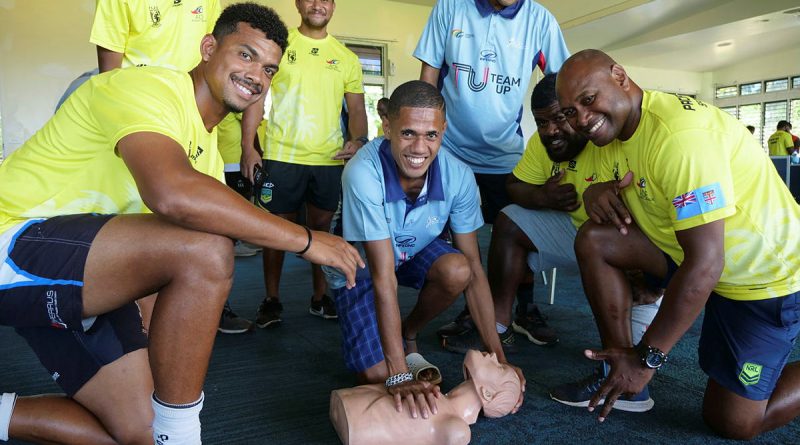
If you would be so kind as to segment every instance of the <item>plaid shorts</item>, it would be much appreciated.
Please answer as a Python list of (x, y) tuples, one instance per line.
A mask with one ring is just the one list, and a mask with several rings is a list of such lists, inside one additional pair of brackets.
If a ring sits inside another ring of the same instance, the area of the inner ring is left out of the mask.
[[(374, 301), (373, 280), (366, 274), (367, 278), (357, 278), (355, 287), (351, 289), (344, 287), (333, 290), (342, 336), (342, 350), (347, 368), (354, 372), (361, 372), (384, 360)], [(424, 285), (428, 272), (436, 260), (444, 254), (461, 253), (441, 239), (437, 238), (411, 259), (400, 266), (396, 271), (398, 285), (419, 289)]]

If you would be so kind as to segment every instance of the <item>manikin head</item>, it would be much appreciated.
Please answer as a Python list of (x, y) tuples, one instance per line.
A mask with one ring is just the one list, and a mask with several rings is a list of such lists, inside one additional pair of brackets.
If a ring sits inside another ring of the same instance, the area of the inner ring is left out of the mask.
[(501, 417), (510, 413), (519, 399), (521, 388), (519, 377), (512, 367), (499, 363), (495, 354), (471, 350), (466, 353), (464, 364), (464, 371), (465, 379), (471, 380), (482, 403), (484, 416), (492, 418)]

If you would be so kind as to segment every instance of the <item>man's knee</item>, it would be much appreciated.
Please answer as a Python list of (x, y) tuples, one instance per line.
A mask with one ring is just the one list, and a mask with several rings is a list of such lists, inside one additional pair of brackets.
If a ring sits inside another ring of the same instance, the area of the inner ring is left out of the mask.
[(761, 433), (762, 427), (762, 419), (743, 419), (738, 416), (727, 416), (719, 412), (719, 407), (711, 407), (705, 402), (703, 409), (703, 418), (708, 427), (712, 429), (716, 434), (724, 438), (736, 440), (751, 440)]
[(152, 418), (147, 422), (143, 422), (139, 423), (135, 422), (129, 422), (125, 423), (118, 428), (114, 430), (108, 432), (119, 445), (148, 445), (153, 443), (153, 432), (151, 426)]
[(472, 272), (468, 261), (464, 255), (460, 253), (453, 253), (444, 255), (435, 261), (432, 268), (432, 278), (438, 282), (450, 293), (455, 295), (461, 292), (470, 284), (472, 277)]
[(213, 281), (228, 281), (232, 280), (234, 265), (233, 244), (232, 240), (224, 236), (198, 232), (191, 244), (185, 247), (187, 256), (187, 264), (191, 264), (191, 268), (183, 268), (183, 269), (203, 276), (206, 280)]
[(576, 235), (574, 247), (577, 258), (587, 255), (593, 255), (598, 252), (602, 252), (604, 246), (608, 246), (611, 241), (608, 235), (613, 235), (616, 230), (613, 226), (607, 225), (600, 225), (595, 223), (588, 219), (579, 229)]
[(749, 440), (762, 433), (767, 401), (757, 401), (749, 400), (735, 394), (712, 379), (709, 379), (704, 396), (702, 413), (704, 421), (715, 433), (724, 438), (740, 440)]

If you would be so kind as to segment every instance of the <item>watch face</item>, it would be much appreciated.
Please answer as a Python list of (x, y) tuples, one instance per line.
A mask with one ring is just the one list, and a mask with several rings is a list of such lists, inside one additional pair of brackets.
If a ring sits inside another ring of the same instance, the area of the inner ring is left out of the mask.
[(663, 355), (653, 352), (648, 352), (647, 356), (645, 361), (647, 366), (654, 369), (658, 369), (664, 364), (665, 360)]

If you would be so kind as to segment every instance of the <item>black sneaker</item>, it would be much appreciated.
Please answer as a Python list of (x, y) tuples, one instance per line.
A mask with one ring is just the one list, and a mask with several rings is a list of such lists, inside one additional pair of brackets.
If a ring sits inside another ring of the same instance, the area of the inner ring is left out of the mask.
[[(561, 385), (550, 390), (550, 397), (557, 402), (571, 406), (580, 407), (587, 407), (591, 399), (603, 384), (606, 378), (605, 366), (603, 365), (594, 370), (592, 374), (579, 381)], [(650, 410), (654, 405), (654, 401), (650, 398), (648, 385), (640, 393), (630, 396), (622, 395), (614, 404), (613, 409), (631, 412), (644, 412)], [(600, 399), (600, 404), (604, 403), (604, 399)]]
[(265, 328), (269, 326), (273, 326), (279, 324), (281, 321), (281, 313), (283, 309), (282, 304), (277, 299), (271, 298), (265, 298), (259, 306), (255, 322), (259, 328)]
[(248, 320), (238, 316), (233, 312), (228, 302), (226, 302), (221, 317), (218, 327), (218, 331), (225, 334), (239, 334), (248, 332), (253, 330), (253, 323)]
[(323, 295), (322, 299), (317, 302), (313, 301), (313, 296), (309, 309), (309, 313), (316, 316), (321, 317), (325, 319), (337, 319), (338, 317), (333, 300), (327, 295)]
[(437, 330), (437, 334), (442, 340), (450, 336), (465, 334), (469, 331), (474, 329), (475, 327), (469, 312), (469, 308), (465, 306), (465, 307), (458, 315), (455, 320), (441, 327)]
[[(487, 350), (481, 339), (477, 329), (471, 329), (458, 335), (452, 335), (442, 339), (442, 345), (445, 350), (458, 353), (465, 353), (469, 350), (473, 349), (483, 351)], [(499, 335), (501, 344), (506, 354), (512, 354), (517, 352), (514, 333), (511, 329), (507, 329), (505, 333)]]
[(538, 306), (534, 305), (528, 313), (523, 316), (518, 315), (512, 323), (512, 327), (515, 332), (525, 335), (532, 343), (541, 346), (550, 346), (556, 344), (559, 340), (554, 329), (548, 326), (546, 322), (546, 317), (539, 311)]

